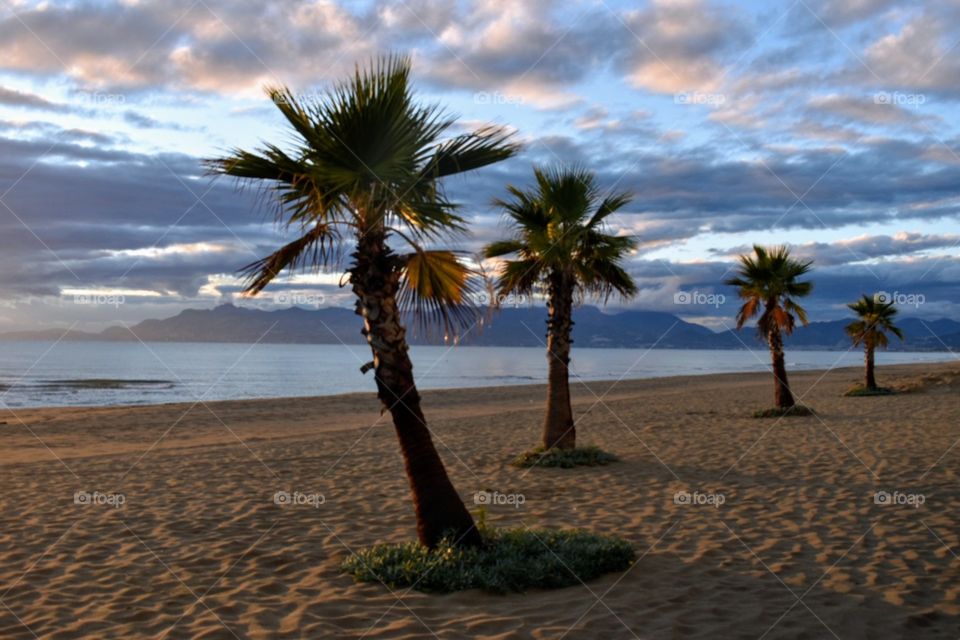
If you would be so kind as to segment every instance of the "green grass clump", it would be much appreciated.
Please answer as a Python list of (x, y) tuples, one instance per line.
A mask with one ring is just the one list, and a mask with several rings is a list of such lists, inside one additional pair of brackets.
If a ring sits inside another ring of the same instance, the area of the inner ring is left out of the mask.
[(796, 405), (786, 409), (777, 407), (768, 409), (759, 410), (753, 413), (753, 418), (789, 417), (808, 416), (815, 415), (815, 411), (811, 408), (803, 405)]
[(392, 589), (409, 587), (425, 592), (450, 592), (469, 589), (481, 589), (496, 593), (519, 592), (537, 588), (546, 589), (572, 586), (606, 573), (627, 570), (635, 559), (635, 551), (629, 543), (617, 537), (606, 537), (579, 530), (541, 530), (521, 528), (497, 529), (481, 527), (484, 545), (476, 548), (459, 548), (446, 538), (436, 549), (429, 549), (416, 542), (377, 545), (350, 556), (341, 566), (343, 571), (350, 574), (359, 582), (381, 582)]
[(620, 460), (617, 456), (603, 451), (595, 446), (563, 450), (555, 448), (546, 450), (542, 447), (535, 448), (522, 454), (513, 461), (513, 466), (524, 467), (549, 467), (572, 468), (576, 466), (594, 466), (605, 465)]
[(844, 393), (843, 396), (848, 397), (859, 397), (882, 396), (895, 395), (896, 391), (890, 388), (880, 387), (871, 390), (863, 385), (856, 385)]

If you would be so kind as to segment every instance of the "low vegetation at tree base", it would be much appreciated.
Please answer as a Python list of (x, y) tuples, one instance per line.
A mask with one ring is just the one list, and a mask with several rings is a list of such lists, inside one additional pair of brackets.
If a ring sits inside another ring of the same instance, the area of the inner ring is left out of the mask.
[(514, 466), (523, 467), (549, 467), (572, 468), (576, 466), (595, 466), (606, 465), (619, 460), (615, 455), (605, 452), (594, 446), (571, 449), (562, 449), (554, 448), (547, 450), (542, 447), (538, 447), (522, 454), (513, 461)]
[(788, 408), (783, 408), (777, 407), (766, 409), (756, 411), (753, 415), (754, 418), (787, 417), (810, 416), (815, 415), (815, 411), (809, 407), (801, 405), (795, 405)]
[(856, 385), (843, 394), (846, 397), (858, 397), (881, 396), (895, 395), (897, 392), (896, 390), (884, 387), (880, 387), (870, 388), (863, 385)]
[(580, 530), (541, 530), (524, 528), (494, 529), (481, 524), (482, 547), (459, 547), (448, 537), (432, 550), (416, 542), (378, 545), (350, 556), (342, 565), (342, 570), (352, 575), (357, 581), (383, 583), (392, 589), (409, 587), (426, 592), (450, 592), (469, 589), (481, 589), (496, 593), (519, 592), (537, 588), (546, 589), (572, 586), (606, 573), (623, 571), (629, 568), (636, 558), (634, 548), (622, 538), (601, 536)]

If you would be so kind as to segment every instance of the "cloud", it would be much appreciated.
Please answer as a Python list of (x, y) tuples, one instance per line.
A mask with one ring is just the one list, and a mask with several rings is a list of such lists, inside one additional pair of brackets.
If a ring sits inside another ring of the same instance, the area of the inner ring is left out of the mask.
[[(814, 283), (814, 292), (802, 302), (814, 322), (848, 317), (849, 312), (845, 305), (861, 295), (884, 291), (921, 295), (925, 301), (923, 308), (903, 308), (905, 315), (921, 316), (928, 320), (946, 317), (956, 318), (960, 309), (957, 300), (960, 293), (960, 256), (948, 254), (888, 259), (880, 263), (860, 264), (840, 264), (833, 260), (815, 261), (808, 278)], [(720, 250), (715, 260), (690, 263), (645, 260), (635, 261), (628, 269), (642, 289), (635, 304), (645, 309), (679, 313), (673, 297), (679, 291), (725, 295), (725, 301), (719, 305), (693, 305), (684, 307), (680, 312), (688, 320), (699, 321), (715, 329), (730, 327), (739, 302), (732, 288), (722, 284), (735, 267), (733, 256), (750, 250), (748, 246)], [(794, 246), (795, 255), (811, 257), (810, 246)], [(842, 247), (834, 246), (838, 256), (850, 255)]]
[(0, 105), (19, 107), (27, 107), (36, 110), (58, 112), (66, 112), (71, 109), (66, 105), (52, 102), (38, 95), (9, 88), (0, 86)]
[(199, 129), (193, 127), (188, 127), (175, 122), (169, 122), (161, 121), (136, 111), (132, 110), (127, 110), (123, 112), (123, 120), (129, 124), (141, 129), (163, 129), (183, 131), (194, 131)]
[(646, 8), (627, 12), (622, 22), (628, 33), (626, 53), (621, 56), (619, 63), (633, 86), (664, 93), (716, 90), (726, 74), (728, 65), (736, 62), (738, 53), (749, 46), (750, 38), (746, 19), (734, 9), (699, 0), (653, 0)]
[[(57, 294), (62, 288), (116, 286), (122, 282), (125, 287), (193, 296), (211, 273), (231, 272), (261, 256), (277, 237), (265, 214), (248, 195), (238, 192), (230, 182), (204, 179), (197, 159), (183, 154), (141, 154), (110, 146), (110, 139), (99, 139), (97, 147), (77, 144), (77, 135), (69, 130), (53, 131), (49, 126), (46, 136), (30, 140), (0, 138), (0, 183), (10, 186), (0, 209), (0, 291), (39, 295)], [(171, 252), (170, 247), (195, 246), (193, 253)]]
[[(0, 23), (0, 48), (5, 68), (34, 74), (65, 75), (82, 87), (126, 93), (161, 87), (201, 91), (254, 93), (267, 81), (313, 81), (348, 68), (330, 61), (328, 53), (337, 50), (349, 62), (367, 46), (359, 19), (334, 2), (289, 5), (277, 11), (275, 5), (249, 0), (211, 0), (190, 5), (149, 0), (142, 2), (79, 3), (66, 5), (40, 5), (11, 11)], [(321, 54), (327, 59), (320, 65)]]
[(924, 114), (895, 102), (899, 94), (892, 94), (884, 92), (880, 92), (867, 96), (854, 96), (833, 94), (813, 97), (809, 101), (809, 108), (814, 112), (848, 123), (882, 126), (894, 126), (903, 125), (923, 128), (935, 125), (939, 118), (928, 114)]
[(499, 91), (536, 106), (547, 108), (570, 107), (583, 99), (570, 88), (602, 65), (622, 36), (613, 23), (614, 16), (607, 10), (582, 9), (574, 2), (566, 12), (560, 10), (566, 5), (555, 0), (517, 2), (501, 0), (473, 3), (470, 9), (457, 15), (438, 34), (438, 45), (422, 56), (426, 78), (437, 86)]
[[(121, 287), (162, 293), (163, 304), (186, 303), (213, 291), (235, 291), (235, 270), (274, 247), (282, 238), (250, 193), (204, 177), (198, 158), (179, 150), (249, 143), (246, 136), (285, 142), (276, 112), (260, 94), (263, 82), (287, 82), (298, 92), (313, 93), (381, 51), (410, 51), (418, 86), (480, 123), (495, 117), (518, 127), (526, 146), (521, 156), (446, 185), (475, 232), (462, 246), (469, 251), (505, 233), (491, 200), (509, 184), (528, 185), (531, 164), (581, 164), (597, 171), (602, 186), (635, 192), (635, 201), (615, 221), (617, 230), (638, 234), (643, 249), (630, 266), (645, 288), (635, 306), (667, 304), (676, 288), (712, 287), (731, 258), (704, 250), (706, 240), (741, 233), (731, 245), (769, 239), (819, 238), (819, 243), (797, 245), (817, 259), (822, 312), (877, 276), (896, 278), (948, 300), (959, 268), (951, 245), (960, 217), (960, 138), (952, 114), (957, 99), (959, 10), (953, 2), (907, 6), (886, 0), (810, 1), (784, 16), (787, 7), (709, 0), (654, 0), (640, 5), (622, 0), (415, 0), (357, 3), (323, 0), (309, 3), (208, 0), (200, 4), (106, 0), (68, 3), (16, 3), (0, 16), (0, 66), (9, 87), (0, 90), (0, 193), (13, 185), (0, 207), (0, 291), (55, 295), (65, 287)], [(209, 122), (209, 135), (193, 135), (195, 122)], [(686, 105), (669, 94), (692, 97)]]
[(635, 142), (645, 138), (651, 140), (660, 140), (674, 137), (668, 132), (662, 132), (653, 124), (650, 112), (643, 110), (633, 110), (623, 113), (612, 114), (603, 105), (595, 105), (580, 112), (569, 119), (572, 126), (586, 135), (593, 134), (602, 137), (608, 145), (615, 140)]
[[(34, 122), (31, 137), (0, 138), (0, 182), (16, 185), (3, 201), (13, 212), (0, 209), (0, 289), (53, 293), (65, 286), (110, 286), (123, 274), (125, 286), (194, 296), (213, 273), (229, 273), (266, 253), (280, 238), (250, 192), (238, 192), (230, 182), (205, 180), (197, 158), (183, 154), (144, 154), (118, 147), (122, 141), (104, 135)], [(944, 165), (926, 158), (928, 144), (889, 139), (852, 152), (817, 149), (767, 150), (759, 159), (731, 159), (711, 147), (677, 147), (663, 142), (624, 158), (610, 150), (623, 147), (633, 134), (611, 125), (590, 129), (599, 139), (587, 141), (567, 136), (531, 137), (523, 156), (448, 184), (451, 197), (462, 202), (477, 234), (464, 248), (472, 250), (504, 233), (489, 202), (509, 183), (523, 185), (530, 180), (530, 163), (579, 162), (597, 170), (601, 186), (632, 191), (636, 199), (617, 220), (618, 227), (637, 234), (646, 252), (676, 245), (707, 233), (770, 233), (771, 229), (838, 229), (856, 225), (956, 218), (960, 209), (960, 165)], [(952, 238), (908, 235), (861, 240), (844, 249), (880, 259), (934, 247)], [(607, 124), (611, 114), (595, 109), (585, 114)], [(179, 246), (199, 247), (189, 254), (169, 250)], [(822, 249), (836, 254), (837, 246)]]
[[(794, 252), (801, 257), (814, 260), (815, 264), (833, 266), (880, 260), (895, 261), (900, 258), (932, 250), (943, 250), (950, 251), (960, 247), (960, 235), (952, 234), (928, 234), (905, 232), (899, 232), (892, 235), (864, 235), (832, 242), (813, 242), (800, 244), (793, 247)], [(710, 252), (715, 256), (731, 258), (752, 251), (748, 244), (721, 250), (715, 249)]]
[(824, 141), (834, 143), (838, 142), (847, 143), (857, 143), (866, 138), (866, 134), (855, 129), (836, 125), (827, 125), (819, 121), (815, 117), (794, 123), (791, 129), (792, 133), (804, 139), (815, 141)]
[(795, 29), (804, 26), (810, 29), (842, 29), (858, 23), (870, 21), (897, 7), (898, 0), (847, 0), (840, 2), (829, 0), (808, 0), (796, 6), (792, 16)]
[(413, 50), (418, 72), (435, 87), (501, 92), (537, 106), (553, 108), (577, 103), (581, 98), (569, 88), (608, 60), (625, 34), (608, 8), (568, 11), (560, 0), (525, 1), (483, 0), (461, 3), (450, 0), (421, 0), (376, 4), (366, 11), (328, 0), (277, 5), (250, 0), (212, 0), (187, 6), (151, 0), (133, 3), (107, 2), (23, 8), (0, 21), (0, 51), (7, 69), (50, 77), (65, 76), (84, 89), (112, 92), (124, 96), (161, 89), (257, 97), (263, 85), (283, 83), (306, 88), (350, 72), (354, 64), (386, 51)]
[(76, 128), (65, 129), (53, 123), (42, 121), (16, 122), (0, 120), (0, 132), (8, 134), (22, 140), (37, 139), (58, 142), (112, 146), (126, 140), (122, 136), (84, 129)]
[[(960, 12), (940, 14), (931, 10), (908, 22), (896, 33), (889, 33), (878, 38), (865, 49), (863, 60), (867, 68), (858, 70), (864, 82), (892, 91), (930, 93), (930, 102), (936, 96), (952, 99), (960, 98), (960, 85), (956, 82), (960, 74), (960, 58), (956, 54), (956, 31), (947, 27), (960, 17)], [(943, 3), (943, 11), (949, 10), (949, 3)]]
[[(713, 144), (691, 146), (683, 141), (658, 140), (656, 144), (639, 146), (658, 139), (647, 135), (638, 142), (633, 132), (593, 127), (587, 140), (581, 135), (531, 137), (521, 157), (503, 164), (492, 176), (506, 175), (505, 181), (523, 185), (529, 178), (529, 163), (578, 163), (596, 170), (602, 184), (632, 191), (637, 196), (628, 210), (649, 225), (656, 224), (656, 238), (688, 239), (704, 233), (766, 232), (799, 229), (833, 230), (852, 225), (868, 225), (956, 219), (960, 210), (960, 166), (930, 155), (938, 141), (923, 138), (913, 141), (896, 138), (856, 136), (855, 145), (845, 148), (804, 145), (776, 147), (769, 145), (754, 147), (748, 157), (730, 157), (726, 150)], [(503, 185), (491, 179), (489, 188), (451, 189), (452, 193), (476, 207), (484, 207), (492, 193), (498, 196)], [(603, 120), (603, 111), (588, 111), (585, 117)]]

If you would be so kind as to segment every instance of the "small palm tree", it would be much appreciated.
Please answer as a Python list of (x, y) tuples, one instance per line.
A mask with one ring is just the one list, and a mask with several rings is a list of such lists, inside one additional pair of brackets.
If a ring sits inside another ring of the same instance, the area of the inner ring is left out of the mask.
[(812, 261), (805, 262), (794, 259), (786, 246), (779, 246), (770, 248), (754, 245), (754, 255), (741, 255), (737, 276), (724, 282), (738, 288), (738, 295), (744, 302), (737, 315), (737, 330), (741, 329), (747, 321), (759, 314), (757, 325), (758, 332), (767, 342), (770, 348), (775, 379), (775, 407), (783, 410), (790, 409), (796, 405), (788, 383), (783, 350), (783, 334), (791, 335), (798, 319), (805, 325), (809, 323), (805, 311), (795, 299), (809, 295), (813, 287), (811, 282), (801, 282), (800, 278), (811, 270)]
[(634, 238), (606, 233), (606, 219), (632, 199), (627, 193), (613, 194), (601, 199), (594, 175), (583, 170), (559, 168), (549, 169), (534, 168), (536, 186), (528, 191), (509, 185), (510, 200), (496, 202), (512, 222), (514, 233), (512, 238), (490, 244), (484, 250), (485, 258), (498, 258), (515, 254), (515, 259), (505, 260), (500, 267), (497, 288), (500, 297), (515, 293), (529, 296), (539, 290), (546, 294), (548, 312), (547, 331), (548, 384), (547, 407), (543, 432), (544, 448), (574, 449), (576, 435), (569, 393), (569, 370), (573, 308), (575, 301), (586, 295), (594, 295), (606, 300), (615, 293), (628, 298), (636, 294), (636, 285), (621, 265), (623, 258), (636, 247)]
[(878, 389), (875, 378), (875, 352), (877, 348), (886, 348), (889, 343), (887, 332), (891, 333), (902, 341), (904, 336), (900, 328), (893, 323), (898, 312), (893, 303), (879, 301), (874, 297), (864, 295), (858, 301), (847, 305), (859, 317), (844, 328), (855, 346), (863, 345), (865, 353), (865, 388), (870, 391), (874, 391)]
[[(410, 64), (406, 57), (386, 57), (376, 61), (318, 99), (301, 100), (284, 87), (267, 90), (290, 127), (294, 145), (290, 153), (270, 143), (255, 151), (234, 150), (228, 157), (208, 161), (213, 172), (263, 184), (278, 205), (278, 215), (299, 237), (246, 269), (248, 294), (260, 293), (282, 270), (308, 267), (318, 269), (337, 266), (346, 248), (351, 251), (345, 277), (356, 297), (356, 313), (363, 318), (363, 333), (372, 349), (373, 361), (362, 370), (374, 369), (379, 400), (393, 419), (413, 497), (420, 543), (432, 548), (446, 535), (453, 535), (460, 544), (475, 545), (482, 541), (472, 518), (449, 479), (427, 427), (415, 384), (401, 312), (409, 308), (420, 318), (441, 323), (446, 330), (469, 320), (467, 299), (472, 273), (451, 251), (426, 249), (423, 245), (465, 228), (437, 181), (441, 178), (486, 166), (512, 156), (517, 149), (503, 129), (491, 127), (466, 134), (442, 138), (455, 121), (437, 107), (416, 104), (409, 84)], [(409, 252), (395, 253), (396, 244), (409, 247)]]

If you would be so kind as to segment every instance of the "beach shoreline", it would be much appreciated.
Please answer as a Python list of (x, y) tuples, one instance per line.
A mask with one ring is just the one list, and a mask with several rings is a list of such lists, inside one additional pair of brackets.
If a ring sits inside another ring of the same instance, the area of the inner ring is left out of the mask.
[[(207, 438), (200, 442), (189, 442), (187, 446), (218, 444), (241, 444), (229, 426), (240, 423), (245, 434), (255, 441), (295, 438), (304, 435), (357, 430), (376, 424), (390, 425), (389, 416), (380, 416), (380, 406), (371, 383), (371, 392), (353, 392), (344, 394), (227, 400), (193, 400), (169, 403), (102, 406), (57, 406), (30, 408), (0, 408), (6, 423), (0, 437), (0, 465), (54, 459), (35, 435), (37, 424), (47, 428), (59, 438), (70, 438), (72, 429), (78, 429), (74, 442), (81, 444), (116, 425), (122, 427), (128, 423), (151, 424), (164, 431), (166, 422), (174, 423), (173, 430), (189, 418), (191, 426), (212, 426), (202, 415), (213, 416), (213, 426), (219, 424), (223, 432), (219, 440)], [(454, 405), (481, 407), (485, 415), (495, 415), (508, 409), (540, 411), (547, 386), (542, 383), (481, 387), (425, 389), (420, 390), (428, 422), (434, 417), (443, 420), (457, 416)], [(638, 393), (676, 386), (742, 383), (752, 386), (772, 385), (770, 372), (730, 372), (609, 380), (570, 380), (573, 405), (590, 404), (615, 390), (614, 398), (622, 400)], [(930, 371), (952, 371), (954, 362), (886, 365), (880, 369), (895, 379), (910, 379)], [(862, 367), (838, 367), (831, 369), (814, 369), (790, 372), (792, 379), (819, 378), (827, 374), (849, 376), (851, 387), (861, 381)], [(108, 447), (92, 455), (108, 455), (122, 453), (128, 449)], [(26, 454), (13, 438), (19, 436), (37, 456)], [(97, 418), (105, 420), (95, 431), (89, 428), (89, 422)], [(74, 457), (73, 446), (57, 453), (63, 457)], [(170, 438), (176, 448), (182, 440), (175, 431)], [(230, 416), (230, 423), (221, 424), (221, 414)], [(475, 411), (467, 408), (459, 413), (473, 415)], [(503, 405), (502, 399), (513, 400), (513, 405)], [(761, 401), (755, 408), (766, 408)]]
[[(960, 623), (960, 590), (955, 553), (960, 553), (960, 491), (955, 461), (960, 453), (960, 364), (881, 366), (880, 384), (911, 387), (911, 393), (879, 398), (843, 398), (840, 394), (862, 378), (858, 368), (790, 373), (797, 398), (817, 410), (817, 416), (754, 420), (752, 412), (773, 402), (770, 373), (717, 374), (571, 384), (580, 443), (598, 445), (622, 458), (608, 467), (522, 470), (509, 465), (511, 458), (538, 443), (544, 397), (543, 384), (422, 391), (425, 413), (451, 477), (471, 511), (476, 491), (524, 494), (523, 507), (490, 506), (487, 517), (493, 526), (575, 527), (622, 536), (635, 545), (640, 561), (625, 574), (605, 576), (580, 587), (498, 596), (473, 591), (440, 596), (353, 582), (338, 566), (354, 549), (415, 539), (412, 508), (389, 416), (382, 416), (373, 392), (335, 396), (116, 407), (4, 410), (0, 430), (3, 521), (0, 536), (0, 584), (10, 585), (0, 610), (0, 637), (109, 638), (160, 636), (266, 638), (339, 637), (423, 638), (605, 638), (826, 637), (944, 637)], [(278, 506), (272, 498), (279, 491), (322, 494), (319, 507)], [(124, 505), (75, 504), (77, 494), (123, 495)], [(878, 492), (924, 498), (924, 504), (877, 504)], [(675, 496), (723, 496), (723, 505), (678, 504)]]
[[(319, 345), (310, 349), (291, 350), (284, 345), (260, 345), (248, 352), (239, 345), (217, 349), (215, 344), (193, 345), (166, 342), (148, 347), (135, 342), (120, 349), (115, 343), (101, 350), (76, 349), (77, 343), (61, 343), (48, 353), (39, 343), (28, 349), (20, 342), (7, 353), (9, 364), (0, 368), (0, 401), (16, 411), (29, 408), (139, 406), (182, 403), (199, 397), (208, 403), (212, 401), (325, 396), (371, 392), (374, 381), (360, 373), (360, 366), (369, 360), (369, 348), (364, 352), (333, 345)], [(573, 354), (571, 378), (595, 381), (712, 374), (769, 370), (770, 356), (766, 348), (759, 351), (604, 349), (579, 348)], [(458, 347), (414, 347), (410, 350), (419, 389), (490, 387), (546, 383), (545, 353), (542, 348)], [(788, 351), (788, 369), (795, 372), (848, 366), (861, 366), (863, 354), (853, 348), (839, 351)], [(946, 361), (955, 357), (948, 353), (882, 352), (879, 357), (880, 366)]]

